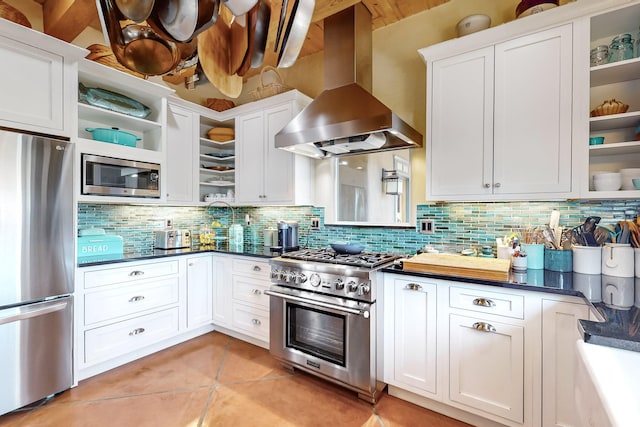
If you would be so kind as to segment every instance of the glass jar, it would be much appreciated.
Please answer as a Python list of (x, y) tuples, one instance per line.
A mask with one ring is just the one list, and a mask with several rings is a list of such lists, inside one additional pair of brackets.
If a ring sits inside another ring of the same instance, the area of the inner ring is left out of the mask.
[(592, 67), (608, 63), (609, 55), (609, 47), (606, 45), (601, 45), (594, 48), (590, 50), (590, 64)]
[(631, 34), (625, 33), (614, 37), (609, 48), (609, 57), (608, 62), (610, 63), (634, 58), (634, 41), (631, 36)]

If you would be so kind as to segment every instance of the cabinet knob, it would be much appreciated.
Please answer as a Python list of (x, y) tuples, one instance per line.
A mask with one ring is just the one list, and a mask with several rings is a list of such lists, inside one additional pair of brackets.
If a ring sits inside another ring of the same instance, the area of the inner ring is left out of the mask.
[(489, 307), (494, 307), (496, 304), (492, 300), (483, 298), (477, 298), (473, 300), (473, 304), (478, 306)]
[(144, 300), (146, 298), (143, 296), (134, 296), (129, 299), (129, 302), (136, 302)]
[(144, 275), (144, 272), (139, 270), (134, 270), (129, 273), (129, 276), (139, 276)]
[(255, 319), (255, 318), (251, 320), (252, 324), (255, 325), (261, 325), (261, 321), (259, 319)]
[(485, 183), (484, 186), (486, 188), (490, 188), (491, 186), (491, 184), (487, 183)]
[(475, 329), (486, 332), (496, 332), (496, 329), (491, 324), (483, 322), (476, 322), (471, 326)]
[(253, 267), (253, 271), (259, 272), (260, 270), (261, 272), (261, 267), (257, 265), (254, 265)]
[(495, 183), (494, 186), (495, 188), (499, 188), (501, 187), (501, 183), (497, 182), (499, 183)]
[(146, 331), (145, 330), (144, 328), (137, 328), (129, 332), (129, 335), (132, 336), (140, 334)]
[(422, 286), (418, 284), (414, 283), (410, 283), (405, 286), (405, 289), (415, 291), (420, 291), (422, 288)]

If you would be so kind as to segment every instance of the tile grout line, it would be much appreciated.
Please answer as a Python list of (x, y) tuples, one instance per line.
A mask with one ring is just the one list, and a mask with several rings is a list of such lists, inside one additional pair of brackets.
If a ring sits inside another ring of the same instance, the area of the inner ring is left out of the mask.
[(216, 388), (219, 381), (219, 377), (230, 348), (232, 337), (228, 337), (220, 362), (217, 369), (213, 384), (210, 387), (210, 392), (198, 422), (197, 427), (202, 427), (211, 402)]

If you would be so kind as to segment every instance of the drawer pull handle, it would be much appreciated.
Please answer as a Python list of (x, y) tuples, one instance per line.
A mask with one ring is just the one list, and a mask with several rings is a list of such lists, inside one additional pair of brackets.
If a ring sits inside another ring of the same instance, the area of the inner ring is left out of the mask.
[(472, 327), (475, 329), (486, 332), (496, 332), (496, 329), (490, 324), (483, 322), (475, 322)]
[(145, 330), (144, 328), (137, 328), (129, 332), (129, 336), (133, 336), (136, 335), (141, 334), (146, 331)]
[(255, 319), (255, 318), (251, 320), (251, 323), (254, 325), (261, 325), (261, 321), (259, 319)]
[(492, 300), (483, 298), (477, 298), (473, 300), (473, 304), (478, 306), (489, 307), (493, 307), (496, 305)]
[(405, 289), (406, 289), (414, 291), (418, 291), (422, 290), (422, 286), (418, 284), (414, 283), (410, 283), (406, 285)]
[(257, 265), (254, 265), (253, 267), (253, 271), (259, 272), (260, 270), (261, 272), (261, 267)]
[(252, 288), (251, 293), (255, 295), (260, 295), (262, 293), (261, 290), (257, 289), (253, 289)]
[(139, 276), (144, 275), (144, 271), (136, 270), (129, 272), (129, 276)]
[(143, 296), (134, 296), (129, 299), (129, 302), (136, 302), (144, 300), (146, 298)]

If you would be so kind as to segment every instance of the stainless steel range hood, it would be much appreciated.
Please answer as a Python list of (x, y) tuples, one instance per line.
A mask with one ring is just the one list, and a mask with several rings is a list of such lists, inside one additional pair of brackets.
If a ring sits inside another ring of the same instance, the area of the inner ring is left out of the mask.
[(372, 77), (371, 65), (372, 59), (372, 45), (371, 14), (361, 2), (324, 19), (324, 84), (325, 90), (275, 136), (275, 147), (317, 158), (341, 155), (356, 154), (422, 146), (422, 135), (406, 123), (370, 93)]

